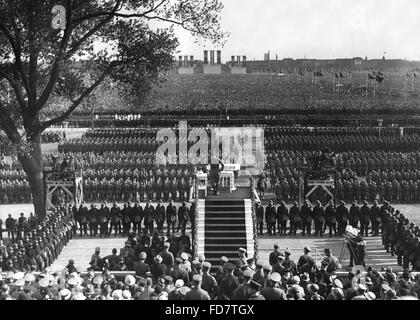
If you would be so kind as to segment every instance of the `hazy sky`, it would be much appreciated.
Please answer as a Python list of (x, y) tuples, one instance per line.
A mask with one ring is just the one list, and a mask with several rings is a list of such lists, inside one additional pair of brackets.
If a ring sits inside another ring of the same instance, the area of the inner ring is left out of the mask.
[[(299, 58), (341, 58), (358, 56), (372, 58), (381, 58), (386, 51), (386, 58), (406, 58), (410, 60), (420, 60), (420, 0), (222, 0), (225, 7), (222, 13), (222, 24), (225, 30), (231, 31), (231, 35), (222, 51), (222, 57), (223, 61), (230, 60), (230, 55), (247, 55), (248, 60), (262, 60), (266, 51), (270, 50), (273, 60), (278, 53), (279, 59), (288, 57)], [(203, 59), (203, 53), (204, 47), (194, 43), (188, 33), (177, 29), (177, 33), (180, 42), (179, 55), (194, 55), (196, 59)], [(218, 49), (209, 44), (208, 49)]]

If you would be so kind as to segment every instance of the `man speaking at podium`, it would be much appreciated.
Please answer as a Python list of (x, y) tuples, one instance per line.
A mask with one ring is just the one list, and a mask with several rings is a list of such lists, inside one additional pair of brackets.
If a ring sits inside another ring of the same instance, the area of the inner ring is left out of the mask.
[(219, 159), (217, 164), (213, 164), (213, 162), (210, 166), (210, 180), (212, 183), (212, 188), (215, 196), (216, 195), (218, 194), (218, 190), (220, 178), (220, 172), (224, 171), (224, 165), (220, 159)]

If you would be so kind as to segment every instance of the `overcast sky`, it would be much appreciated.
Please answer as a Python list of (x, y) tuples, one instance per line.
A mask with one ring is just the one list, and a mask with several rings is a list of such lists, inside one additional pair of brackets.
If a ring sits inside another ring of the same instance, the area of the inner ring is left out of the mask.
[[(273, 60), (278, 53), (279, 59), (291, 57), (298, 58), (341, 58), (358, 56), (372, 58), (381, 58), (386, 51), (386, 58), (399, 58), (411, 60), (420, 60), (420, 0), (222, 0), (225, 7), (222, 13), (222, 24), (225, 30), (231, 31), (231, 35), (222, 51), (222, 57), (223, 61), (230, 60), (230, 55), (246, 55), (249, 60), (262, 60), (266, 51), (270, 50)], [(177, 33), (180, 42), (179, 55), (194, 55), (196, 59), (203, 59), (203, 53), (204, 47), (194, 43), (188, 33), (177, 29)], [(209, 44), (208, 49), (218, 49)]]

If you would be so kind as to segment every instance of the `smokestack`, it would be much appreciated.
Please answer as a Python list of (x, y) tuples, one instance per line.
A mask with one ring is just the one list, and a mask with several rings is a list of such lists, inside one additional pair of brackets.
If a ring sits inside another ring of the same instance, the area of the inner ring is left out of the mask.
[(241, 63), (241, 56), (238, 55), (237, 58), (237, 66), (240, 67), (241, 66), (240, 61)]
[(184, 58), (184, 67), (188, 67), (188, 55), (185, 55)]
[(208, 51), (206, 50), (204, 50), (204, 64), (207, 65), (208, 63)]
[(221, 50), (217, 50), (217, 64), (220, 65), (221, 63)]

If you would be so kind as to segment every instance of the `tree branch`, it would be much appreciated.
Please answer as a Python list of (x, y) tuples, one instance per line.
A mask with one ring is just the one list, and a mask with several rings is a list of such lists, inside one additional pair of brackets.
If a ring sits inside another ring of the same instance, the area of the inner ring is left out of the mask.
[(74, 101), (73, 102), (71, 106), (65, 112), (59, 116), (53, 119), (44, 122), (41, 126), (41, 132), (52, 125), (59, 123), (63, 121), (69, 117), (86, 97), (91, 93), (92, 93), (97, 86), (103, 81), (113, 67), (114, 66), (110, 65), (107, 68), (97, 80), (87, 89), (79, 96), (79, 98)]
[(0, 69), (0, 75), (1, 75), (9, 82), (12, 87), (14, 91), (18, 102), (20, 106), (22, 111), (26, 108), (26, 104), (24, 98), (21, 87), (19, 85), (16, 81), (12, 79), (10, 75), (6, 72), (5, 72)]
[(9, 112), (5, 106), (0, 102), (0, 125), (3, 130), (6, 134), (8, 138), (12, 143), (17, 145), (21, 143), (21, 137), (16, 126), (15, 127), (15, 122), (13, 121)]
[(62, 41), (61, 40), (59, 51), (55, 60), (51, 71), (50, 78), (41, 95), (37, 101), (35, 105), (35, 113), (42, 109), (42, 108), (46, 103), (51, 93), (58, 78), (60, 70), (61, 64), (65, 56), (65, 52), (73, 29), (71, 18), (72, 20), (72, 14), (70, 2), (71, 1), (67, 0), (66, 4), (67, 24), (64, 33)]

